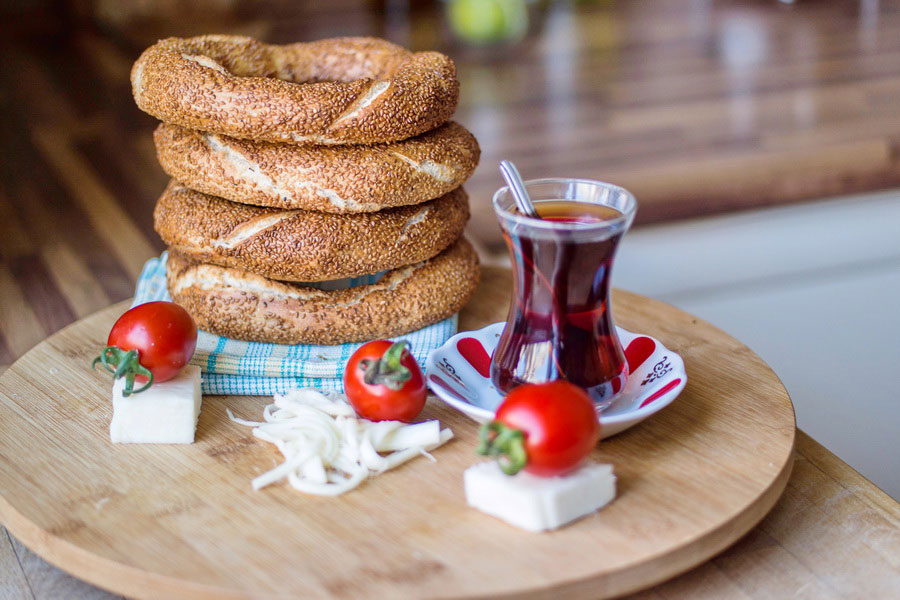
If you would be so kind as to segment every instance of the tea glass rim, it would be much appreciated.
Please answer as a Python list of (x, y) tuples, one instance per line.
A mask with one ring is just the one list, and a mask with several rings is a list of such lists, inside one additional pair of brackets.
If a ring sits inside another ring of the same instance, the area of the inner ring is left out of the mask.
[[(530, 179), (523, 182), (527, 191), (529, 186), (534, 186), (544, 184), (584, 184), (620, 193), (626, 197), (626, 208), (619, 217), (598, 222), (567, 222), (538, 219), (510, 211), (499, 204), (504, 194), (512, 196), (509, 186), (503, 186), (496, 191), (492, 198), (492, 205), (496, 213), (513, 222), (520, 225), (560, 231), (576, 229), (580, 230), (605, 229), (623, 225), (627, 226), (633, 218), (637, 208), (637, 200), (631, 192), (620, 186), (602, 181), (584, 178), (567, 178), (546, 178)], [(591, 203), (572, 198), (573, 202), (580, 202)], [(510, 206), (516, 207), (513, 201)]]

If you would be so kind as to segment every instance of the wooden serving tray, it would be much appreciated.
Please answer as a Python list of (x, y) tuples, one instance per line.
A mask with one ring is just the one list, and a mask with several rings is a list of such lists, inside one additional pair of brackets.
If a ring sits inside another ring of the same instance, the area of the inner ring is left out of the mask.
[[(457, 438), (435, 452), (437, 463), (419, 459), (367, 482), (339, 498), (308, 497), (280, 484), (254, 493), (249, 480), (281, 460), (275, 449), (226, 418), (226, 407), (242, 418), (257, 419), (269, 398), (205, 396), (195, 445), (111, 445), (108, 433), (111, 382), (104, 373), (90, 371), (90, 362), (105, 342), (109, 327), (128, 305), (120, 303), (62, 330), (27, 353), (0, 378), (0, 517), (7, 528), (40, 556), (79, 577), (114, 592), (138, 598), (336, 597), (340, 598), (607, 597), (644, 588), (680, 573), (721, 551), (753, 526), (774, 505), (790, 474), (795, 425), (791, 401), (775, 374), (747, 347), (714, 327), (673, 307), (621, 291), (614, 298), (617, 322), (628, 329), (653, 335), (684, 357), (690, 383), (672, 405), (632, 429), (599, 444), (593, 459), (613, 463), (619, 479), (617, 499), (603, 510), (556, 532), (532, 535), (465, 506), (461, 471), (480, 458), (474, 454), (477, 425), (432, 398), (422, 417), (439, 419), (454, 430)], [(509, 271), (485, 268), (482, 286), (460, 318), (460, 329), (473, 329), (504, 318), (508, 301)]]

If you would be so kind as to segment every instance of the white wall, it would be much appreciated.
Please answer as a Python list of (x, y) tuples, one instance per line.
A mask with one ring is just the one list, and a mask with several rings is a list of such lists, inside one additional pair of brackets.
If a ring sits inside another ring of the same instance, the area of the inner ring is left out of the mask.
[(638, 229), (627, 234), (620, 249), (613, 278), (613, 285), (663, 300), (710, 321), (743, 341), (767, 361), (781, 378), (794, 401), (799, 427), (894, 497), (900, 500), (900, 190)]

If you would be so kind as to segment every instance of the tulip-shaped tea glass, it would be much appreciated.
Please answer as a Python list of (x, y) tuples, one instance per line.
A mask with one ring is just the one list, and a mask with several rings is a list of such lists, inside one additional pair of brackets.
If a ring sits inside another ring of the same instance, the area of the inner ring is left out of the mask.
[(526, 187), (540, 218), (527, 217), (518, 211), (508, 186), (495, 192), (492, 202), (513, 262), (513, 294), (506, 325), (492, 358), (491, 378), (498, 391), (506, 393), (519, 384), (567, 380), (584, 388), (592, 397), (599, 411), (606, 408), (623, 388), (628, 372), (623, 350), (614, 326), (609, 299), (610, 277), (613, 261), (619, 241), (632, 222), (636, 209), (635, 197), (623, 188), (596, 181), (576, 179), (542, 179), (526, 181)]

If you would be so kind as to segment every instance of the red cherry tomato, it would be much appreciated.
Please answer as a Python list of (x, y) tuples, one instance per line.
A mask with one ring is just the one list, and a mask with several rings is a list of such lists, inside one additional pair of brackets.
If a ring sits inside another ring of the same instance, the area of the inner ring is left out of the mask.
[(594, 405), (587, 393), (576, 385), (563, 381), (556, 381), (548, 383), (520, 385), (510, 392), (497, 411), (493, 421), (484, 425), (479, 453), (498, 456), (501, 468), (508, 474), (514, 474), (523, 468), (530, 473), (541, 476), (553, 476), (562, 475), (576, 468), (591, 451), (600, 438), (600, 427)]
[(393, 343), (386, 340), (377, 340), (365, 344), (356, 350), (347, 362), (343, 378), (345, 394), (356, 411), (363, 418), (374, 421), (393, 420), (408, 422), (415, 418), (423, 408), (426, 398), (426, 388), (423, 374), (416, 360), (408, 351), (408, 342)]
[[(124, 313), (113, 326), (108, 337), (108, 346), (94, 362), (100, 362), (117, 377), (126, 377), (126, 395), (132, 393), (133, 382), (164, 382), (176, 376), (193, 356), (197, 341), (197, 329), (190, 315), (180, 306), (171, 302), (157, 301), (139, 305)], [(133, 392), (141, 391), (150, 385), (145, 386)]]

